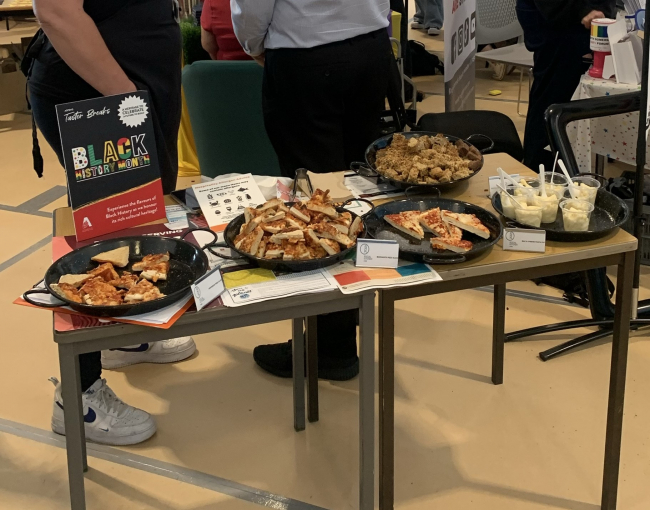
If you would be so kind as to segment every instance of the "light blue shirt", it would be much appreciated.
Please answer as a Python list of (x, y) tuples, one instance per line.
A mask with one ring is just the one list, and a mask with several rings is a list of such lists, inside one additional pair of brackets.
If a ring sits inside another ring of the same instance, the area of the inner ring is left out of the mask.
[(389, 0), (231, 0), (232, 19), (235, 33), (244, 50), (252, 56), (260, 55), (266, 49), (289, 48), (307, 48), (344, 40), (371, 32), (388, 26)]

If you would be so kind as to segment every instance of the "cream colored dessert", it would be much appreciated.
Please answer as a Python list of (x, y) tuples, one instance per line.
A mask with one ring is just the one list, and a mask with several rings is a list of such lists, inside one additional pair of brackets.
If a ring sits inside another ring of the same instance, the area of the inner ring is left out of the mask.
[(501, 191), (500, 194), (502, 208), (504, 216), (511, 219), (516, 219), (515, 212), (516, 207), (514, 203), (515, 198), (508, 193)]
[(598, 190), (598, 188), (589, 186), (586, 184), (581, 182), (579, 183), (573, 183), (573, 193), (576, 199), (583, 200), (588, 202), (594, 206)]
[(590, 212), (582, 210), (572, 206), (570, 206), (562, 209), (564, 225), (564, 229), (567, 231), (587, 231), (589, 226), (590, 216)]
[(543, 195), (533, 197), (533, 205), (538, 206), (542, 208), (542, 216), (541, 223), (551, 223), (555, 222), (557, 216), (558, 208), (559, 201), (555, 194), (550, 194), (546, 196), (541, 196)]
[(567, 186), (562, 184), (550, 183), (545, 183), (545, 189), (548, 195), (554, 194), (559, 201), (564, 197)]
[(522, 208), (516, 208), (515, 215), (516, 213), (516, 220), (520, 223), (531, 226), (536, 227), (540, 227), (542, 219), (542, 207), (536, 206), (529, 206), (522, 204)]

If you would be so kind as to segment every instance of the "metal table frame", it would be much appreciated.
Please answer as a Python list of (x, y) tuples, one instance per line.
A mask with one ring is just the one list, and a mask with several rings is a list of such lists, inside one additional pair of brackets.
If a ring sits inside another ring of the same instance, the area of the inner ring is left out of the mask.
[(65, 409), (66, 445), (71, 505), (71, 510), (85, 510), (84, 473), (87, 469), (87, 462), (79, 363), (79, 354), (184, 336), (196, 335), (285, 320), (293, 320), (294, 377), (293, 382), (294, 414), (294, 426), (297, 431), (305, 429), (305, 337), (303, 326), (305, 321), (309, 362), (307, 367), (308, 417), (310, 421), (318, 421), (318, 391), (316, 322), (315, 317), (320, 314), (357, 309), (360, 313), (360, 413), (359, 417), (360, 465), (359, 473), (360, 493), (360, 510), (374, 510), (374, 364), (375, 360), (374, 337), (375, 292), (371, 291), (350, 295), (334, 292), (304, 295), (233, 308), (217, 308), (186, 314), (169, 330), (122, 324), (62, 333), (54, 332), (54, 340), (58, 345), (62, 392)]
[(494, 285), (493, 338), (492, 361), (492, 382), (497, 385), (503, 383), (506, 288), (508, 282), (535, 278), (614, 265), (618, 266), (617, 280), (616, 307), (611, 364), (601, 510), (615, 510), (617, 499), (624, 398), (631, 310), (634, 251), (625, 251), (629, 246), (616, 253), (595, 255), (583, 254), (581, 260), (556, 262), (549, 260), (547, 265), (509, 270), (488, 274), (469, 276), (458, 275), (442, 282), (379, 291), (379, 510), (392, 510), (394, 506), (394, 365), (395, 301), (474, 288), (489, 285)]

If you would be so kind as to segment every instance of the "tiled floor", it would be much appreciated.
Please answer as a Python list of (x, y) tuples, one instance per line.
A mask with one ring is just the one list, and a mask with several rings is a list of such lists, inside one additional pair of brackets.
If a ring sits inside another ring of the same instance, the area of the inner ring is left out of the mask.
[[(547, 363), (538, 360), (536, 353), (571, 337), (561, 332), (506, 346), (505, 385), (496, 387), (489, 382), (491, 343), (491, 295), (483, 289), (399, 303), (396, 315), (396, 497), (398, 510), (442, 509), (449, 510), (598, 510), (601, 484), (610, 347), (608, 341)], [(154, 413), (160, 432), (141, 446), (92, 452), (86, 484), (89, 510), (120, 509), (251, 510), (262, 505), (272, 508), (354, 510), (357, 500), (357, 380), (344, 383), (321, 382), (321, 420), (297, 435), (292, 429), (290, 381), (272, 378), (256, 368), (250, 354), (256, 344), (287, 340), (291, 326), (287, 322), (197, 337), (198, 354), (188, 361), (170, 366), (135, 366), (103, 374), (123, 400)], [(31, 138), (29, 116), (18, 114), (0, 118), (0, 150), (3, 185), (0, 189), (0, 233), (5, 241), (0, 247), (0, 348), (0, 509), (5, 510), (64, 510), (68, 504), (65, 456), (60, 439), (48, 432), (53, 388), (46, 378), (58, 375), (57, 351), (51, 339), (51, 316), (46, 312), (14, 306), (10, 302), (42, 276), (50, 261), (48, 212), (66, 202), (60, 197), (27, 214), (21, 205), (44, 193), (54, 197), (66, 180), (52, 152), (44, 143), (45, 176), (39, 180), (31, 169)], [(619, 509), (644, 510), (650, 507), (648, 483), (650, 476), (650, 408), (648, 404), (650, 348), (646, 331), (634, 333), (631, 343), (623, 443)], [(587, 310), (576, 306), (510, 296), (508, 300), (507, 330), (588, 316)], [(514, 114), (517, 76), (498, 84), (482, 71), (477, 74), (477, 107), (498, 109), (512, 116), (521, 130), (523, 121)], [(417, 80), (432, 93), (420, 106), (421, 111), (442, 111), (442, 78)], [(508, 288), (558, 298), (559, 292), (520, 281)], [(644, 270), (641, 297), (650, 297), (650, 279)], [(164, 462), (169, 476), (150, 473), (155, 462)], [(483, 95), (487, 89), (500, 88), (504, 94), (488, 100)], [(254, 488), (265, 492), (253, 503)], [(189, 469), (203, 475), (180, 476)], [(280, 502), (273, 494), (292, 499)]]

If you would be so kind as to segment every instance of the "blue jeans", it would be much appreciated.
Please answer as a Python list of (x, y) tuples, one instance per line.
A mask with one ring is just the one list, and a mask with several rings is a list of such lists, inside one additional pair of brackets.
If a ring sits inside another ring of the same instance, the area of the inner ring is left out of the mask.
[(441, 29), (443, 25), (444, 15), (443, 4), (443, 0), (416, 0), (416, 12), (413, 20), (424, 24), (425, 29), (434, 28)]

